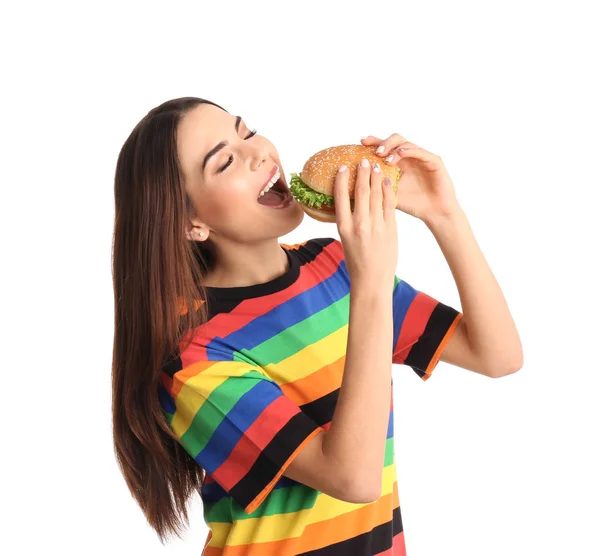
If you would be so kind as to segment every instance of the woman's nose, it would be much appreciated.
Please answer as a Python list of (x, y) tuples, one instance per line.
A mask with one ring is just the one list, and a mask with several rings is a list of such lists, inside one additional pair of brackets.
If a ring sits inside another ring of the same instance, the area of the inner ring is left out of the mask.
[(252, 170), (256, 170), (260, 169), (262, 165), (268, 164), (269, 158), (266, 152), (259, 151), (251, 155), (251, 166)]

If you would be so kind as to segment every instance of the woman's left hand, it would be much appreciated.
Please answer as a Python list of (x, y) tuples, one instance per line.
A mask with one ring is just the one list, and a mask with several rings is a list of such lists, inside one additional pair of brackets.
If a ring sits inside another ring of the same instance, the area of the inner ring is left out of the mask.
[[(365, 146), (384, 146), (383, 150), (376, 154), (384, 159), (381, 163), (398, 167), (403, 171), (398, 184), (396, 208), (421, 220), (427, 222), (441, 216), (449, 216), (456, 212), (461, 210), (457, 199), (452, 181), (440, 157), (408, 141), (401, 135), (395, 133), (385, 140), (372, 136), (368, 136), (360, 141)], [(394, 157), (390, 161), (386, 158), (390, 156)]]

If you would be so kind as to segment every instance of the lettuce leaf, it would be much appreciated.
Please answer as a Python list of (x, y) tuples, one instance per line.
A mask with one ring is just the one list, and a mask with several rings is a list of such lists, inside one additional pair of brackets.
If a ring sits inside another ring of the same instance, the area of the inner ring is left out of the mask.
[(301, 179), (299, 175), (295, 173), (291, 173), (290, 186), (290, 192), (296, 200), (310, 207), (320, 208), (324, 205), (328, 207), (334, 207), (334, 198), (329, 195), (317, 192), (306, 185)]
[[(333, 196), (317, 192), (305, 184), (301, 179), (299, 175), (295, 173), (291, 173), (290, 186), (290, 191), (293, 197), (298, 201), (310, 207), (315, 207), (320, 209), (324, 205), (328, 207), (334, 207), (335, 205)], [(392, 184), (394, 191), (397, 192), (398, 182), (401, 176), (401, 172), (399, 169), (396, 174), (395, 183)], [(351, 210), (354, 210), (354, 199), (350, 199)]]

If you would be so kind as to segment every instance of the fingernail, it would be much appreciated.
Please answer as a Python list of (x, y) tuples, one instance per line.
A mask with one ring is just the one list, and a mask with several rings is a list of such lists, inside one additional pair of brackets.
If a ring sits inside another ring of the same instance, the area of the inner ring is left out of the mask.
[(361, 162), (361, 166), (364, 168), (370, 167), (369, 166), (369, 161), (365, 158), (363, 158)]
[(385, 149), (386, 148), (382, 145), (378, 147), (376, 151), (377, 154), (382, 153)]
[(393, 160), (394, 156), (393, 154), (389, 155), (385, 160), (387, 162), (391, 162)]
[(383, 181), (384, 185), (384, 186), (389, 187), (390, 187), (391, 183), (389, 178), (385, 177)]
[(364, 140), (368, 138), (368, 136), (365, 136), (360, 139), (363, 140)]
[(341, 165), (338, 170), (339, 173), (344, 172), (347, 168), (347, 166), (345, 165)]
[(373, 166), (373, 168), (374, 172), (379, 173), (380, 171), (380, 167), (378, 163), (375, 163)]

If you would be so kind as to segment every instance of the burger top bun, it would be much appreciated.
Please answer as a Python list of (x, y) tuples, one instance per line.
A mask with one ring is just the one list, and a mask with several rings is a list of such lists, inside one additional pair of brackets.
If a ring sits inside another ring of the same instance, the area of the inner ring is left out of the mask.
[[(377, 146), (364, 146), (360, 144), (350, 144), (326, 148), (314, 154), (306, 161), (300, 174), (301, 180), (308, 186), (318, 192), (333, 196), (335, 178), (339, 168), (343, 163), (349, 168), (348, 186), (350, 199), (354, 197), (357, 174), (357, 166), (363, 158), (367, 158), (371, 164), (378, 162), (381, 169), (381, 180), (386, 177), (390, 179), (393, 190), (397, 192), (397, 183), (403, 171), (396, 167), (388, 165), (383, 162), (383, 158), (375, 154)], [(333, 219), (328, 221), (335, 221), (335, 215)]]

